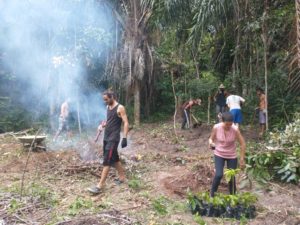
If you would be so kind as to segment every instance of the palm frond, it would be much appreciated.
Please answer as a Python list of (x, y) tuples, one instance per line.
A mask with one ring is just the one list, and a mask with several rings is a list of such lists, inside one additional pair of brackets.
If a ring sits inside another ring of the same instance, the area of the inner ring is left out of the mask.
[(197, 0), (195, 6), (193, 10), (194, 14), (194, 16), (193, 20), (194, 24), (191, 29), (191, 32), (189, 41), (195, 42), (198, 43), (201, 39), (202, 35), (207, 31), (209, 26), (214, 26), (212, 27), (217, 28), (221, 26), (226, 26), (227, 22), (227, 15), (233, 7), (234, 2), (232, 1), (220, 0)]

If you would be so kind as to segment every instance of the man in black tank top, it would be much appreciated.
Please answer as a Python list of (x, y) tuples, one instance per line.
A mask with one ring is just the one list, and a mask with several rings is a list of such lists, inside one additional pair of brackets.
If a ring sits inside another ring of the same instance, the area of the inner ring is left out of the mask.
[(111, 166), (114, 166), (118, 172), (119, 178), (114, 181), (119, 184), (125, 182), (125, 173), (120, 161), (117, 149), (120, 141), (120, 136), (122, 121), (124, 124), (123, 138), (120, 146), (123, 148), (127, 146), (127, 139), (128, 129), (129, 125), (128, 120), (124, 106), (121, 105), (116, 101), (114, 93), (110, 91), (106, 91), (108, 92), (103, 93), (103, 99), (107, 105), (107, 118), (106, 122), (100, 124), (98, 128), (100, 130), (105, 128), (104, 132), (103, 145), (103, 158), (104, 156), (103, 165), (103, 169), (100, 181), (97, 186), (89, 188), (87, 190), (94, 194), (99, 194), (104, 187), (107, 176), (109, 172)]

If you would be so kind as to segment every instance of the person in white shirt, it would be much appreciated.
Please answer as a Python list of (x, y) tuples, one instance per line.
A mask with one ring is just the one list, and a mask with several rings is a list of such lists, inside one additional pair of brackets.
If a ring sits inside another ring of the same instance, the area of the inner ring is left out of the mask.
[(242, 120), (241, 103), (242, 105), (245, 101), (245, 99), (237, 95), (230, 94), (227, 98), (226, 101), (226, 103), (229, 108), (230, 112), (233, 116), (234, 120), (233, 119), (234, 124), (238, 126), (242, 121)]

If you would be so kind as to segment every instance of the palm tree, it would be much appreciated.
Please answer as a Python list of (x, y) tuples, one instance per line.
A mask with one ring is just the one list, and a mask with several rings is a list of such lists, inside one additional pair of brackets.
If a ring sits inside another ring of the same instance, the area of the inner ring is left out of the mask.
[(121, 1), (109, 1), (115, 3), (114, 12), (117, 19), (122, 28), (121, 46), (118, 50), (118, 55), (114, 59), (116, 66), (112, 66), (118, 80), (124, 81), (123, 83), (126, 88), (127, 96), (133, 95), (134, 103), (134, 121), (135, 125), (140, 125), (141, 93), (141, 89), (147, 85), (150, 86), (153, 79), (153, 64), (154, 66), (153, 48), (150, 37), (151, 31), (155, 30), (159, 26), (161, 30), (174, 25), (175, 29), (180, 28), (186, 31), (190, 30), (189, 39), (181, 40), (185, 42), (189, 41), (192, 46), (192, 53), (198, 76), (199, 78), (199, 73), (197, 63), (197, 47), (204, 33), (207, 32), (209, 25), (214, 25), (216, 28), (225, 22), (220, 19), (226, 18), (226, 14), (231, 5), (224, 0), (195, 0), (191, 1), (181, 0), (143, 0), (139, 1), (133, 0)]

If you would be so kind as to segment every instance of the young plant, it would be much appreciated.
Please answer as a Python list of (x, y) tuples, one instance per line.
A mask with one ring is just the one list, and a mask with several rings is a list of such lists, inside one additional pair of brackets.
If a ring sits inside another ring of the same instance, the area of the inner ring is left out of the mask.
[(234, 190), (234, 178), (240, 171), (240, 169), (225, 169), (224, 173), (226, 182), (229, 183), (231, 181), (232, 181), (231, 184), (232, 186), (232, 190)]
[(154, 209), (158, 214), (162, 215), (166, 215), (168, 213), (166, 203), (166, 198), (165, 198), (162, 196), (158, 198), (153, 200), (152, 203), (152, 205)]
[(198, 213), (194, 215), (194, 221), (199, 225), (206, 225), (206, 223)]
[(257, 197), (254, 195), (248, 192), (246, 192), (239, 195), (239, 203), (244, 206), (247, 207), (248, 207), (256, 203), (257, 201)]
[(79, 213), (81, 209), (85, 209), (92, 208), (93, 206), (93, 204), (91, 200), (86, 200), (80, 197), (77, 197), (75, 201), (69, 206), (68, 214), (74, 216)]

